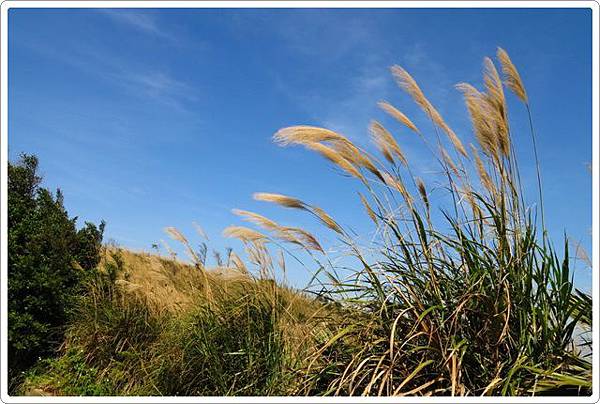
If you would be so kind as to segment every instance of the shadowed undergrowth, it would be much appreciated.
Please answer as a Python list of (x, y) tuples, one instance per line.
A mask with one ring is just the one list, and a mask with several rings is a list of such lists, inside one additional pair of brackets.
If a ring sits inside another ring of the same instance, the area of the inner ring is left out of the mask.
[(69, 395), (275, 395), (288, 394), (293, 391), (295, 370), (310, 348), (305, 342), (305, 324), (319, 312), (321, 305), (301, 294), (277, 285), (269, 280), (261, 280), (237, 273), (226, 277), (220, 274), (210, 274), (208, 278), (211, 289), (210, 299), (206, 299), (203, 276), (193, 266), (151, 255), (111, 249), (103, 261), (104, 271), (89, 284), (87, 294), (82, 297), (59, 358), (44, 361), (31, 371), (21, 389), (23, 393)]

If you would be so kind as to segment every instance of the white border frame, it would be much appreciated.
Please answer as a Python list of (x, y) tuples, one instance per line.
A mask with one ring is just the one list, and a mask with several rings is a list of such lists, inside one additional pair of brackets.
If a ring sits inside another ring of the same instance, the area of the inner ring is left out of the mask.
[[(599, 194), (600, 175), (599, 168), (599, 67), (598, 63), (599, 17), (600, 3), (593, 1), (399, 1), (360, 1), (356, 0), (328, 1), (152, 1), (25, 1), (7, 0), (1, 2), (0, 15), (1, 108), (0, 115), (0, 205), (0, 241), (1, 325), (0, 401), (7, 403), (76, 403), (84, 401), (95, 403), (177, 402), (182, 403), (201, 402), (222, 403), (239, 402), (262, 403), (266, 401), (291, 403), (300, 402), (323, 403), (327, 402), (346, 403), (400, 402), (447, 403), (463, 402), (506, 403), (533, 402), (538, 403), (595, 403), (600, 400), (599, 383), (599, 334), (597, 328), (599, 317), (599, 287), (600, 253), (599, 222), (600, 217)], [(592, 273), (593, 315), (593, 395), (585, 397), (372, 397), (161, 397), (156, 396), (140, 397), (34, 397), (8, 396), (7, 367), (8, 326), (7, 311), (8, 302), (7, 293), (7, 198), (8, 126), (8, 73), (7, 69), (8, 47), (8, 11), (12, 8), (274, 8), (465, 8), (588, 8), (592, 10), (592, 122), (593, 171), (592, 176), (593, 195), (592, 218), (593, 224), (592, 247), (593, 266)]]

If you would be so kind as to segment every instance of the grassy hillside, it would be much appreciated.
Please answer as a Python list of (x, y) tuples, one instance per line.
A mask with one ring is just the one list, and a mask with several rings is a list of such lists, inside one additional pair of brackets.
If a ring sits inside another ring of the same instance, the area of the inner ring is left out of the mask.
[(297, 375), (315, 342), (309, 343), (324, 306), (304, 295), (266, 280), (259, 280), (234, 268), (207, 269), (210, 292), (206, 290), (204, 274), (198, 268), (169, 258), (119, 249), (110, 248), (105, 250), (100, 266), (102, 274), (90, 282), (87, 293), (81, 300), (59, 358), (44, 361), (31, 371), (21, 389), (22, 394), (47, 395), (216, 395), (290, 394), (299, 388)]

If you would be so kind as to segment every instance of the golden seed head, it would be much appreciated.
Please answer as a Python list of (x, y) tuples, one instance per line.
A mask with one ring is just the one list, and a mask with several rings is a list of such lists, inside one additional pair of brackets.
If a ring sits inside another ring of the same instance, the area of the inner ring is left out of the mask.
[(487, 94), (485, 95), (485, 99), (488, 103), (492, 112), (491, 117), (495, 124), (497, 132), (498, 142), (500, 150), (504, 156), (508, 157), (510, 150), (510, 144), (506, 102), (502, 82), (494, 64), (490, 58), (486, 57), (484, 60), (484, 80)]
[(330, 147), (324, 145), (320, 143), (311, 143), (306, 145), (306, 147), (320, 154), (327, 159), (344, 170), (345, 171), (356, 178), (360, 179), (364, 181), (364, 177), (352, 163), (345, 158), (339, 153)]
[(237, 238), (244, 242), (250, 242), (263, 241), (267, 239), (267, 237), (261, 233), (252, 229), (246, 227), (240, 226), (230, 226), (223, 230), (223, 236), (230, 238)]
[(491, 194), (495, 194), (495, 187), (480, 157), (477, 148), (471, 144), (471, 148), (474, 156), (479, 177), (482, 184)]
[(331, 130), (312, 126), (300, 125), (280, 129), (273, 137), (274, 142), (282, 146), (287, 146), (293, 144), (305, 145), (309, 143), (330, 142), (336, 142), (352, 144), (346, 137)]
[(394, 163), (393, 155), (395, 155), (404, 166), (408, 166), (408, 162), (395, 139), (378, 121), (372, 121), (369, 128), (371, 133), (372, 140), (384, 156), (390, 163)]
[(277, 235), (277, 237), (285, 241), (297, 244), (309, 250), (315, 250), (323, 253), (324, 251), (317, 239), (312, 234), (305, 230), (300, 228), (294, 227), (282, 227)]
[(393, 106), (387, 102), (382, 101), (378, 103), (378, 106), (392, 117), (406, 126), (415, 132), (420, 134), (420, 132), (414, 123), (403, 113)]
[(425, 96), (416, 82), (408, 72), (399, 66), (393, 66), (391, 69), (392, 73), (400, 87), (403, 88), (432, 120), (438, 127), (444, 131), (455, 148), (459, 153), (466, 157), (467, 153), (461, 141), (451, 128), (449, 127), (440, 114), (433, 106)]
[(461, 83), (455, 86), (463, 95), (467, 109), (470, 115), (471, 121), (475, 135), (484, 153), (492, 157), (498, 157), (498, 142), (494, 127), (491, 123), (491, 114), (489, 110), (489, 106), (485, 99), (484, 95), (468, 83)]
[(234, 264), (232, 266), (241, 272), (246, 273), (248, 272), (247, 268), (244, 263), (241, 259), (235, 252), (231, 252), (229, 258), (230, 264)]
[(291, 197), (279, 194), (271, 193), (254, 193), (252, 197), (256, 200), (274, 203), (288, 208), (302, 209), (306, 209), (306, 204), (298, 199)]
[(326, 225), (329, 228), (335, 231), (340, 234), (344, 234), (341, 228), (333, 218), (322, 209), (318, 207), (314, 206), (312, 206), (312, 210), (314, 214), (318, 216), (322, 223)]
[(373, 221), (375, 225), (378, 225), (378, 220), (377, 216), (372, 208), (366, 199), (363, 195), (359, 193), (359, 195), (361, 202), (365, 208), (369, 217)]
[(174, 227), (166, 227), (164, 230), (171, 238), (184, 244), (189, 244), (187, 239), (186, 238), (179, 230)]
[(247, 221), (255, 224), (265, 229), (271, 231), (276, 230), (280, 227), (276, 222), (261, 215), (253, 212), (242, 210), (237, 209), (233, 209), (232, 212), (238, 216), (244, 217), (242, 218)]
[(383, 175), (385, 184), (394, 189), (398, 191), (403, 197), (408, 205), (412, 207), (412, 198), (406, 189), (403, 183), (400, 178), (391, 175), (387, 172), (383, 172), (382, 175)]
[(509, 89), (526, 104), (528, 103), (528, 97), (525, 88), (518, 71), (512, 62), (507, 52), (503, 49), (499, 47), (497, 51), (497, 56), (501, 64), (503, 73), (505, 78), (505, 83)]

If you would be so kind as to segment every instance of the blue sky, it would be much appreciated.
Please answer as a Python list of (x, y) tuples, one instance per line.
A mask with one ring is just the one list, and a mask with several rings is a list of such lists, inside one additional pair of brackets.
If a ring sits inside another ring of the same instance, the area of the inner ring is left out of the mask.
[[(290, 225), (300, 225), (316, 233), (325, 245), (335, 249), (336, 239), (305, 215), (252, 201), (251, 194), (258, 191), (289, 194), (318, 205), (361, 234), (369, 233), (368, 218), (361, 212), (354, 184), (320, 158), (302, 149), (282, 149), (271, 143), (271, 135), (282, 127), (298, 124), (317, 125), (340, 131), (367, 148), (369, 119), (377, 119), (394, 129), (410, 161), (425, 172), (434, 164), (421, 149), (418, 140), (389, 121), (375, 104), (382, 99), (391, 101), (431, 134), (426, 118), (396, 86), (388, 71), (393, 63), (406, 67), (460, 137), (472, 142), (470, 124), (460, 96), (452, 87), (463, 80), (480, 86), (483, 56), (493, 56), (498, 45), (507, 50), (520, 71), (530, 96), (542, 162), (547, 222), (553, 242), (560, 245), (563, 232), (591, 249), (591, 176), (586, 166), (591, 160), (591, 10), (581, 9), (434, 10), (430, 9), (333, 10), (85, 9), (59, 10), (12, 9), (9, 15), (9, 157), (12, 161), (22, 152), (38, 154), (47, 187), (63, 189), (67, 209), (82, 221), (107, 221), (106, 236), (124, 246), (148, 250), (151, 244), (167, 238), (162, 228), (175, 225), (197, 243), (192, 221), (198, 222), (209, 235), (211, 248), (241, 247), (236, 241), (221, 238), (222, 228), (242, 222), (230, 212), (233, 207), (255, 211)], [(535, 177), (526, 112), (512, 95), (508, 96), (512, 130), (530, 200), (535, 200)], [(576, 283), (587, 289), (592, 278), (588, 269), (576, 271)], [(310, 277), (303, 269), (293, 269), (288, 277), (299, 286)]]

